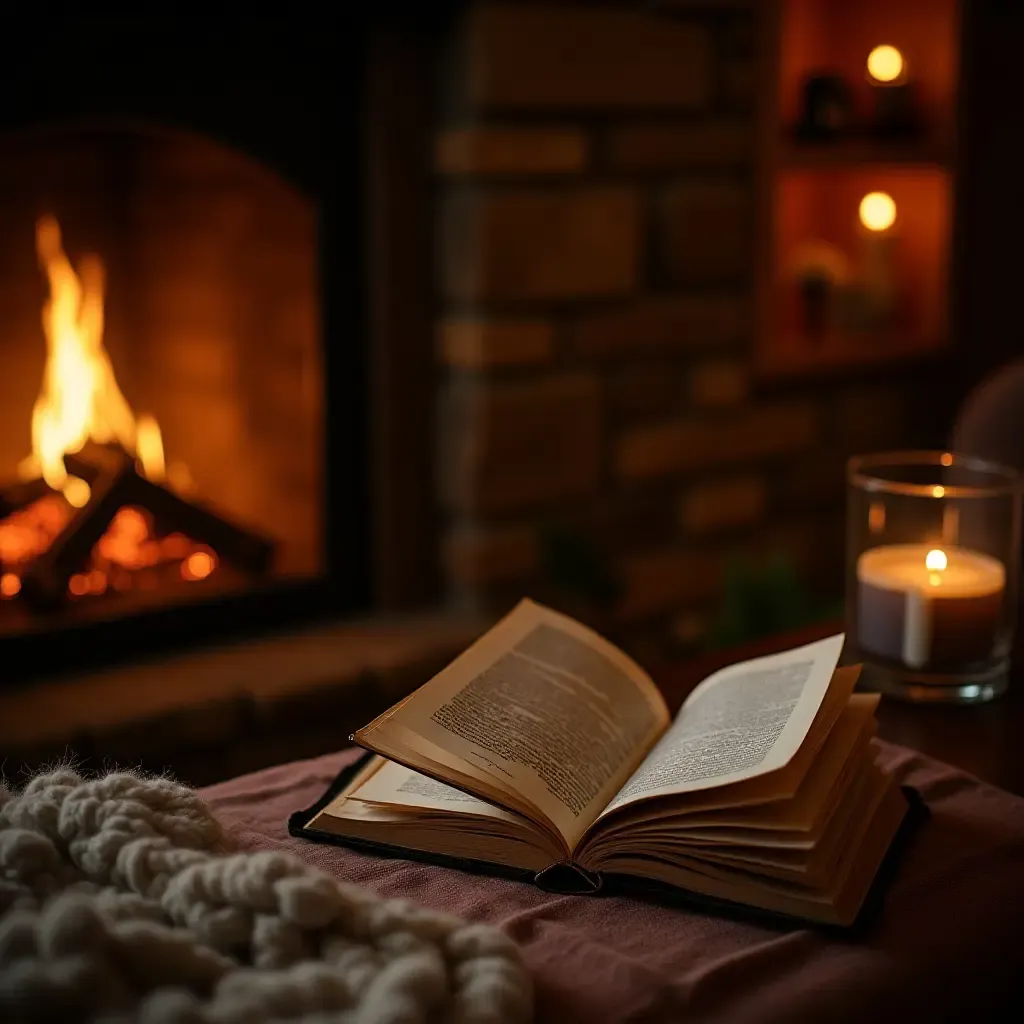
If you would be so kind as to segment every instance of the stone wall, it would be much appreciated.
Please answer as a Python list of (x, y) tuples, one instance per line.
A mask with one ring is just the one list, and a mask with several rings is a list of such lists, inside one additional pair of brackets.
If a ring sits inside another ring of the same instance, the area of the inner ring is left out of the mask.
[(721, 594), (725, 561), (732, 553), (785, 552), (817, 589), (837, 595), (841, 587), (843, 470), (846, 455), (859, 450), (941, 441), (941, 425), (928, 417), (927, 380), (920, 367), (767, 381), (757, 374), (754, 298), (757, 164), (757, 5), (733, 1), (648, 4), (476, 3), (468, 6), (446, 61), (436, 145), (439, 317), (435, 334), (443, 381), (439, 409), (439, 493), (445, 516), (442, 559), (448, 587), (459, 601), (497, 611), (523, 593), (547, 593), (540, 538), (551, 525), (592, 545), (625, 585), (613, 607), (600, 610), (601, 624), (639, 650), (698, 642)]

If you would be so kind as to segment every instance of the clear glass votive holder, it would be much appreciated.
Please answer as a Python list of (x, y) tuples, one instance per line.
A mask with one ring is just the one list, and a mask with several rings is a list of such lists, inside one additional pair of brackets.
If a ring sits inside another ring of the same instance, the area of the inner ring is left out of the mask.
[(864, 666), (862, 680), (865, 686), (906, 700), (969, 703), (989, 701), (1006, 690), (1016, 617), (1021, 558), (1020, 545), (1022, 477), (1013, 469), (971, 457), (940, 451), (909, 451), (856, 456), (849, 461), (847, 473), (846, 622), (847, 648)]

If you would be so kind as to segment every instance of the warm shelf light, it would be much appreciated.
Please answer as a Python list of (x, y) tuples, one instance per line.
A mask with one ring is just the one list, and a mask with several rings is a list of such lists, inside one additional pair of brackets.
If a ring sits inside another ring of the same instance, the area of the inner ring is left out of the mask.
[(865, 195), (859, 203), (859, 217), (863, 226), (869, 230), (877, 232), (885, 231), (894, 223), (896, 216), (896, 205), (892, 197), (884, 192), (872, 192)]
[(904, 70), (904, 62), (902, 54), (896, 47), (889, 45), (880, 45), (871, 50), (867, 59), (867, 70), (870, 77), (879, 83), (891, 83), (900, 78)]

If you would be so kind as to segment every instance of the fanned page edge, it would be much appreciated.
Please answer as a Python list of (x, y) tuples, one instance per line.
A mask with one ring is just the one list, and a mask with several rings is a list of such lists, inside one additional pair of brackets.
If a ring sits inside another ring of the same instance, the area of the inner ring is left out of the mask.
[[(845, 634), (836, 635), (776, 654), (733, 664), (714, 673), (699, 684), (685, 700), (675, 719), (597, 819), (643, 800), (664, 796), (677, 796), (721, 787), (767, 775), (785, 766), (795, 755), (805, 740), (831, 684), (845, 641)], [(643, 771), (658, 763), (659, 749), (664, 754), (670, 748), (673, 731), (698, 700), (714, 687), (735, 677), (773, 669), (809, 656), (814, 664), (784, 727), (762, 759), (756, 766), (721, 776), (711, 776), (683, 786), (673, 785), (658, 787), (621, 799), (622, 794), (638, 779)]]
[[(566, 615), (525, 599), (449, 664), (417, 690), (352, 735), (356, 743), (394, 761), (481, 798), (504, 805), (556, 831), (569, 850), (573, 849), (587, 826), (593, 822), (664, 731), (671, 719), (664, 697), (648, 674), (626, 653), (588, 627)], [(524, 786), (521, 778), (507, 785), (498, 773), (503, 767), (476, 750), (476, 760), (469, 760), (471, 743), (443, 730), (430, 721), (432, 712), (463, 690), (540, 626), (550, 626), (571, 636), (616, 666), (632, 687), (631, 701), (642, 701), (649, 711), (651, 723), (641, 741), (636, 741), (631, 754), (572, 821), (570, 811), (545, 806), (556, 801), (535, 798), (544, 790), (539, 778)], [(421, 756), (430, 747), (431, 753)]]

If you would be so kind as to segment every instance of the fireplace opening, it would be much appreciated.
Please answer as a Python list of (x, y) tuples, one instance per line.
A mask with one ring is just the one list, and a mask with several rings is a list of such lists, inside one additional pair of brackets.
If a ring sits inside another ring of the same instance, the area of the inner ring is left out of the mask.
[(0, 407), (0, 639), (241, 594), (276, 583), (309, 583), (325, 575), (323, 381), (316, 207), (305, 195), (258, 162), (200, 135), (178, 131), (41, 131), (5, 140), (0, 157), (0, 364), (4, 369), (4, 400)]
[(200, 23), (170, 15), (30, 17), (0, 76), (0, 426), (0, 686), (55, 672), (84, 669), (372, 608), (374, 583), (372, 514), (373, 388), (368, 332), (367, 119), (368, 20), (346, 18), (327, 26), (298, 15)]

